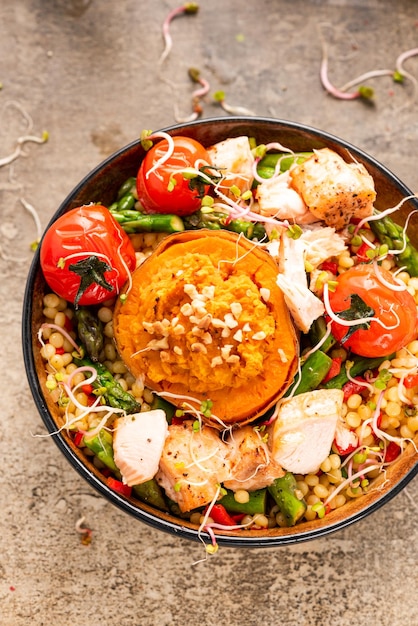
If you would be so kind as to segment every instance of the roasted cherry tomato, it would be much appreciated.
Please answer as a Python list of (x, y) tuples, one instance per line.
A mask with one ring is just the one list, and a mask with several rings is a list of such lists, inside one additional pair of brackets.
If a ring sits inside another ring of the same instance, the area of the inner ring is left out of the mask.
[[(352, 327), (332, 321), (332, 334), (344, 347), (361, 356), (370, 357), (386, 356), (400, 349), (418, 336), (417, 307), (411, 294), (405, 290), (399, 291), (391, 288), (382, 281), (371, 264), (361, 264), (351, 268), (339, 276), (335, 291), (329, 293), (329, 299), (332, 310), (344, 320), (358, 320), (358, 325)], [(379, 274), (386, 283), (395, 284), (392, 274), (379, 267)], [(376, 318), (380, 321), (363, 322), (362, 319), (371, 317)]]
[(76, 305), (94, 305), (116, 296), (128, 278), (127, 268), (131, 272), (135, 267), (136, 262), (134, 249), (128, 236), (104, 206), (92, 204), (75, 208), (64, 214), (55, 221), (47, 231), (41, 244), (40, 255), (41, 267), (46, 281), (51, 289), (57, 294)]
[(147, 153), (140, 167), (137, 177), (137, 188), (138, 198), (147, 213), (161, 213), (181, 215), (188, 215), (195, 212), (200, 208), (202, 196), (206, 193), (208, 187), (203, 185), (203, 189), (193, 189), (193, 181), (184, 178), (182, 172), (187, 168), (194, 168), (197, 160), (199, 168), (202, 164), (210, 164), (210, 158), (208, 152), (199, 142), (187, 137), (173, 136), (174, 150), (168, 159), (154, 170), (150, 171), (159, 159), (163, 157), (169, 149), (168, 141), (164, 139), (155, 144)]

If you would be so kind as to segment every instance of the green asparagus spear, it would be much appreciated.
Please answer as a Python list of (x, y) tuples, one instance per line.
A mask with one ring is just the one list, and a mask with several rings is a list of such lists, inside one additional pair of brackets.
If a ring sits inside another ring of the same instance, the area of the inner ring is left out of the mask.
[[(393, 354), (388, 356), (371, 358), (361, 357), (354, 357), (352, 361), (352, 365), (349, 370), (350, 376), (353, 377), (358, 376), (369, 370), (373, 370), (379, 367), (383, 361), (392, 359), (394, 355)], [(341, 389), (349, 379), (347, 375), (346, 369), (343, 365), (338, 375), (332, 378), (323, 385), (324, 388), (331, 389)]]
[(138, 485), (133, 485), (133, 491), (138, 498), (142, 501), (161, 510), (167, 511), (167, 506), (162, 490), (154, 478), (150, 480)]
[(386, 244), (390, 250), (397, 250), (402, 251), (394, 255), (394, 260), (399, 267), (405, 267), (410, 276), (414, 277), (418, 277), (418, 250), (410, 243), (409, 238), (405, 235), (406, 245), (404, 251), (404, 232), (402, 227), (398, 225), (388, 216), (376, 220), (370, 220), (369, 224), (372, 231), (377, 237), (381, 244)]
[(263, 178), (271, 178), (274, 174), (277, 164), (280, 159), (280, 173), (289, 170), (292, 165), (302, 163), (313, 154), (310, 152), (305, 152), (303, 153), (299, 153), (292, 155), (281, 153), (268, 153), (261, 159), (257, 166), (257, 173)]
[(134, 177), (129, 177), (121, 186), (118, 191), (117, 198), (119, 200), (127, 194), (132, 192), (132, 190), (136, 188), (136, 178)]
[(267, 499), (267, 489), (260, 489), (249, 492), (250, 500), (246, 503), (240, 503), (235, 500), (234, 493), (228, 489), (227, 492), (218, 502), (223, 505), (228, 512), (233, 513), (244, 513), (249, 515), (264, 514), (266, 513)]
[(171, 424), (171, 422), (176, 410), (175, 406), (166, 400), (155, 394), (150, 406), (152, 410), (158, 409), (162, 409), (165, 413), (168, 424)]
[(88, 358), (79, 359), (75, 357), (74, 362), (79, 366), (86, 366), (93, 367), (97, 373), (97, 379), (91, 384), (97, 395), (101, 395), (108, 404), (112, 407), (122, 409), (129, 414), (140, 411), (141, 406), (130, 393), (125, 391), (119, 383), (114, 378), (109, 370), (102, 363), (95, 363)]
[(93, 362), (97, 362), (99, 360), (99, 356), (104, 344), (103, 327), (100, 321), (90, 308), (84, 307), (75, 308), (75, 315), (77, 322), (77, 329), (79, 338), (83, 344), (87, 353)]
[(264, 227), (259, 223), (254, 223), (249, 221), (236, 219), (230, 221), (230, 216), (226, 213), (211, 211), (208, 212), (198, 211), (184, 218), (185, 228), (191, 230), (203, 228), (207, 228), (213, 230), (218, 230), (223, 229), (238, 233), (242, 233), (249, 239), (253, 239), (262, 240), (266, 235)]
[(91, 438), (84, 436), (83, 440), (85, 445), (98, 457), (103, 464), (114, 472), (119, 472), (113, 458), (113, 437), (107, 430), (101, 430), (99, 434)]
[[(105, 430), (101, 430), (99, 434), (91, 438), (86, 435), (83, 439), (85, 444), (100, 460), (105, 466), (112, 470), (119, 479), (120, 473), (114, 461), (113, 448), (113, 439), (112, 434)], [(133, 490), (136, 496), (142, 501), (161, 510), (167, 510), (167, 507), (162, 490), (154, 478), (144, 483), (133, 486)]]
[(321, 350), (317, 350), (310, 355), (302, 366), (300, 376), (296, 375), (295, 380), (286, 392), (284, 396), (288, 397), (294, 388), (294, 395), (296, 395), (314, 390), (316, 389), (325, 377), (331, 367), (332, 359)]
[(278, 506), (289, 527), (295, 525), (305, 513), (307, 506), (304, 500), (300, 500), (296, 495), (297, 484), (294, 475), (288, 471), (283, 477), (275, 479), (275, 481), (268, 487), (268, 491)]
[[(326, 334), (327, 330), (327, 325), (324, 317), (322, 316), (314, 321), (309, 331), (309, 337), (311, 341), (313, 346), (316, 346), (323, 338)], [(332, 334), (329, 334), (327, 338), (321, 346), (321, 351), (326, 353), (335, 345), (336, 341)]]
[(116, 220), (128, 234), (140, 232), (163, 232), (172, 233), (184, 231), (184, 224), (182, 220), (179, 216), (171, 214), (146, 214), (130, 209), (122, 210), (110, 207), (109, 210)]

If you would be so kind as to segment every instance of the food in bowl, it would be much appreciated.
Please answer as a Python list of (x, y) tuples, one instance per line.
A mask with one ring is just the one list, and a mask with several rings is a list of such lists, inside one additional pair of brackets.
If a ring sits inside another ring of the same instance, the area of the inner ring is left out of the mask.
[[(402, 456), (409, 454), (418, 430), (417, 321), (418, 292), (415, 250), (396, 221), (397, 206), (374, 207), (378, 197), (368, 170), (347, 154), (345, 160), (329, 148), (304, 147), (304, 153), (273, 141), (258, 146), (247, 134), (204, 146), (206, 157), (172, 165), (171, 157), (177, 143), (161, 132), (151, 138), (160, 151), (145, 172), (138, 162), (138, 178), (128, 178), (105, 208), (118, 227), (121, 245), (127, 238), (136, 252), (136, 270), (132, 271), (125, 259), (126, 287), (108, 281), (113, 255), (120, 260), (119, 244), (111, 255), (94, 244), (77, 241), (58, 261), (56, 275), (79, 262), (100, 271), (101, 294), (96, 303), (81, 304), (90, 284), (68, 294), (49, 292), (44, 294), (44, 318), (39, 328), (40, 350), (46, 372), (45, 393), (56, 411), (58, 424), (93, 463), (109, 486), (134, 502), (136, 498), (176, 517), (199, 532), (250, 536), (318, 522), (378, 489), (382, 475)], [(142, 181), (152, 182), (154, 176), (166, 180), (153, 205), (141, 202)], [(181, 186), (181, 197), (199, 198), (198, 209), (191, 211), (171, 200)], [(241, 273), (233, 286), (221, 272), (223, 261)], [(97, 201), (75, 209), (81, 214), (98, 207)]]

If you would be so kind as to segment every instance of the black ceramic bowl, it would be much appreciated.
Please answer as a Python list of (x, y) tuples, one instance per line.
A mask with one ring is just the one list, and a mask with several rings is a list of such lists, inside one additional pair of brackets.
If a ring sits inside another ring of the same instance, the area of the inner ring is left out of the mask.
[[(244, 135), (255, 137), (258, 143), (277, 141), (297, 152), (328, 147), (345, 157), (349, 153), (366, 167), (374, 179), (377, 192), (376, 208), (381, 209), (397, 205), (404, 197), (412, 195), (409, 189), (384, 166), (354, 146), (327, 133), (296, 123), (265, 118), (241, 118), (230, 117), (211, 119), (164, 128), (168, 134), (179, 134), (191, 137), (208, 146), (228, 137)], [(315, 521), (303, 523), (291, 528), (277, 528), (261, 531), (217, 532), (218, 544), (239, 547), (268, 547), (300, 542), (320, 537), (348, 526), (375, 511), (394, 497), (418, 472), (418, 456), (411, 444), (398, 461), (389, 467), (384, 480), (375, 483), (375, 487), (367, 494)], [(59, 425), (54, 404), (49, 401), (45, 383), (45, 373), (37, 339), (37, 333), (42, 315), (42, 302), (45, 286), (37, 251), (28, 276), (23, 311), (23, 351), (28, 380), (36, 406), (47, 429), (51, 434), (56, 432)], [(157, 529), (192, 540), (198, 540), (198, 527), (188, 522), (153, 508), (133, 498), (125, 498), (108, 487), (101, 473), (64, 432), (51, 436), (73, 467), (97, 491), (115, 505), (139, 520)], [(120, 185), (130, 176), (135, 176), (144, 154), (140, 141), (135, 141), (108, 158), (85, 177), (66, 198), (51, 220), (51, 224), (63, 213), (74, 207), (93, 202), (108, 204), (113, 200)], [(418, 207), (417, 200), (409, 200), (403, 204), (398, 220), (404, 222), (408, 213)], [(409, 231), (410, 238), (418, 244), (418, 232)]]

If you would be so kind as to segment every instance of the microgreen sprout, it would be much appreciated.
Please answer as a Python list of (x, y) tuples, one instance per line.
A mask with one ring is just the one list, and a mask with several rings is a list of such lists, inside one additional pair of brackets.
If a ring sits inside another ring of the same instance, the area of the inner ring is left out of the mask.
[(387, 383), (391, 380), (392, 376), (391, 372), (387, 369), (384, 368), (380, 370), (378, 375), (374, 383), (374, 386), (379, 390), (383, 390), (387, 388)]
[(286, 231), (286, 235), (291, 239), (292, 239), (296, 240), (300, 238), (303, 233), (303, 231), (301, 227), (297, 224), (289, 224), (289, 225)]
[(213, 96), (214, 101), (220, 105), (223, 109), (225, 111), (231, 114), (236, 115), (245, 115), (254, 116), (255, 114), (254, 112), (244, 107), (234, 106), (228, 104), (225, 100), (226, 95), (224, 91), (221, 90), (214, 93)]
[(165, 19), (163, 23), (162, 30), (165, 47), (163, 52), (159, 60), (159, 65), (162, 65), (170, 53), (172, 49), (173, 43), (170, 31), (171, 22), (175, 18), (182, 15), (193, 15), (197, 13), (199, 8), (199, 4), (192, 2), (188, 2), (175, 8), (169, 12)]
[(149, 138), (151, 134), (152, 136), (152, 131), (150, 130), (142, 130), (140, 134), (140, 139), (142, 148), (146, 151), (147, 151), (153, 146), (153, 142)]
[(211, 412), (213, 404), (213, 402), (209, 399), (202, 401), (201, 405), (200, 410), (203, 416), (209, 418), (211, 417)]

